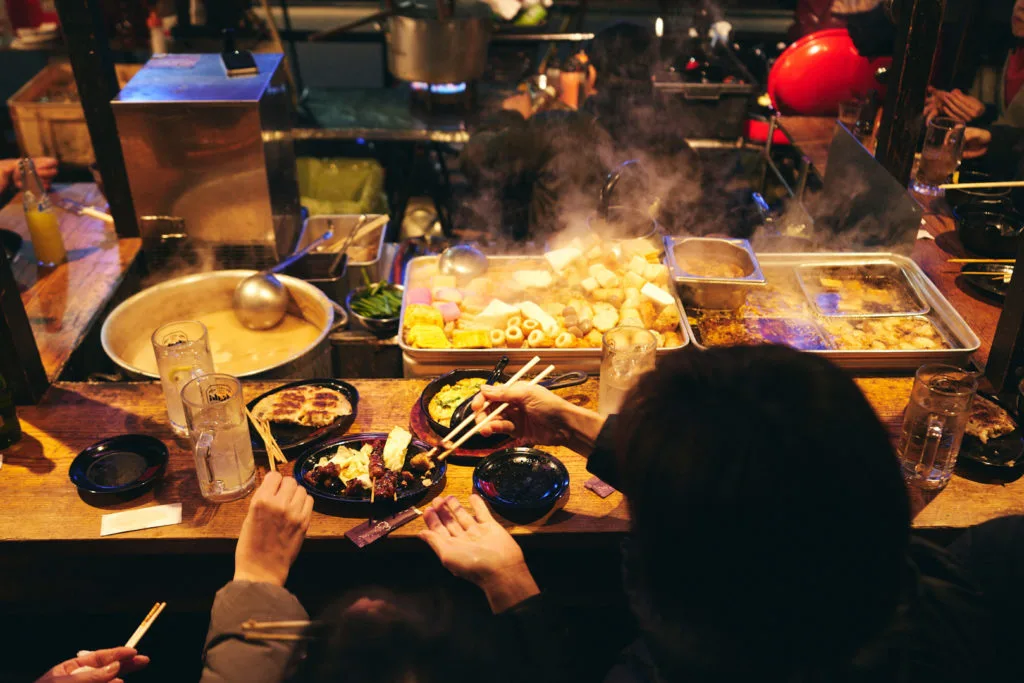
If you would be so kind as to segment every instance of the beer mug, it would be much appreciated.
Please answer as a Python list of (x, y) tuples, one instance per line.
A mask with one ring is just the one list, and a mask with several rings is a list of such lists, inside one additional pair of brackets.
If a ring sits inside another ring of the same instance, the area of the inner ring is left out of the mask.
[(202, 495), (209, 501), (224, 502), (243, 498), (255, 487), (255, 466), (248, 421), (240, 382), (234, 377), (224, 374), (208, 374), (192, 379), (182, 388), (181, 395), (190, 435), (193, 440), (197, 474)]

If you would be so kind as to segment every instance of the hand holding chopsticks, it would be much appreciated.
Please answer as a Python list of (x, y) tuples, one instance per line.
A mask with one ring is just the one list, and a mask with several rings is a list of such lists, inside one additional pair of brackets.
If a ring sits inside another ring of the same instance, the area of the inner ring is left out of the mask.
[[(477, 433), (484, 426), (492, 421), (511, 405), (507, 402), (500, 405), (460, 438), (454, 442), (452, 446), (438, 456), (438, 461), (443, 461), (453, 452), (466, 441)], [(541, 381), (554, 370), (554, 366), (550, 365), (542, 371), (527, 383), (533, 385), (537, 384)], [(505, 386), (512, 385), (511, 379)]]

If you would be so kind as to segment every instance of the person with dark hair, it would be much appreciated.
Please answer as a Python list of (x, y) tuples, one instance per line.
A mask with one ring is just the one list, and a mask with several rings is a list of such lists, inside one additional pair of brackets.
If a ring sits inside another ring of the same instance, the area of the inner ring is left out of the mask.
[[(626, 589), (642, 635), (607, 679), (617, 681), (995, 681), (992, 610), (965, 571), (948, 553), (910, 534), (910, 508), (900, 471), (885, 430), (853, 381), (830, 361), (783, 347), (763, 346), (680, 351), (660, 357), (657, 370), (643, 376), (625, 398), (621, 414), (605, 420), (536, 386), (484, 387), (474, 406), (479, 411), (485, 400), (510, 403), (502, 418), (484, 427), (480, 433), (510, 432), (531, 442), (564, 445), (589, 454), (588, 470), (622, 490), (629, 505), (633, 529), (623, 557)], [(446, 567), (463, 574), (469, 562), (432, 543)], [(458, 537), (469, 546), (475, 529), (467, 514)]]

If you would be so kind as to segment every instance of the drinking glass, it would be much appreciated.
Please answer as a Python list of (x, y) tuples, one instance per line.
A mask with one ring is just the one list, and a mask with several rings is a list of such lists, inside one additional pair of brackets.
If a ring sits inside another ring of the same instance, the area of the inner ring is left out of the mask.
[(860, 117), (862, 108), (864, 103), (861, 99), (855, 98), (839, 102), (838, 111), (838, 121), (846, 126), (851, 133), (855, 132), (856, 125)]
[(206, 374), (190, 380), (180, 392), (193, 445), (200, 490), (204, 498), (216, 502), (225, 502), (245, 497), (255, 487), (255, 466), (246, 411), (240, 382), (234, 377), (224, 374)]
[(965, 124), (948, 117), (937, 117), (927, 124), (919, 165), (912, 188), (918, 193), (930, 196), (938, 196), (945, 193), (939, 186), (946, 183), (960, 165), (965, 137)]
[(171, 426), (175, 433), (183, 436), (188, 434), (185, 415), (181, 400), (181, 390), (187, 382), (200, 375), (214, 372), (213, 361), (209, 346), (207, 329), (203, 323), (196, 321), (179, 321), (165, 324), (157, 328), (152, 335), (152, 342)]
[(601, 368), (599, 382), (599, 414), (606, 415), (616, 413), (620, 409), (623, 398), (640, 375), (654, 368), (657, 345), (654, 335), (649, 331), (639, 327), (623, 326), (611, 329), (603, 335)]
[(916, 374), (897, 447), (897, 454), (900, 460), (904, 478), (910, 484), (926, 489), (942, 489), (948, 484), (954, 468), (977, 385), (977, 379), (974, 373), (952, 366), (933, 364), (920, 367)]

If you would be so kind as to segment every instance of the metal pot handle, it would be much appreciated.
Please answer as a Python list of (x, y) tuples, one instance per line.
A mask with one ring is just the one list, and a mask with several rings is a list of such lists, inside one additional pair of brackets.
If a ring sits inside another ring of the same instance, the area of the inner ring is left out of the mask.
[(335, 320), (334, 325), (331, 329), (331, 333), (347, 327), (349, 322), (348, 314), (345, 308), (339, 304), (333, 301), (330, 301), (335, 311)]

